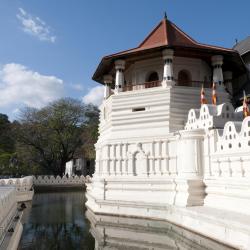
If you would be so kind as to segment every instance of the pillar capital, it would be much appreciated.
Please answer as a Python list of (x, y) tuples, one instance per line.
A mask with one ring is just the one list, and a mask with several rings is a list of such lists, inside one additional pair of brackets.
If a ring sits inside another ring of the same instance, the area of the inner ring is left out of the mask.
[(108, 85), (112, 84), (113, 78), (111, 75), (107, 74), (108, 75), (104, 75), (103, 78), (103, 82)]
[(107, 99), (111, 94), (111, 87), (112, 81), (113, 79), (111, 75), (105, 75), (104, 74), (103, 79), (105, 85), (104, 90), (104, 99)]
[(125, 61), (120, 59), (119, 59), (115, 61), (115, 69), (118, 70), (120, 69), (123, 70), (125, 69)]
[(169, 59), (173, 59), (174, 51), (175, 50), (169, 49), (165, 49), (162, 51), (162, 55), (164, 60)]
[(223, 63), (223, 56), (219, 55), (215, 55), (211, 57), (212, 66), (219, 65), (221, 66)]

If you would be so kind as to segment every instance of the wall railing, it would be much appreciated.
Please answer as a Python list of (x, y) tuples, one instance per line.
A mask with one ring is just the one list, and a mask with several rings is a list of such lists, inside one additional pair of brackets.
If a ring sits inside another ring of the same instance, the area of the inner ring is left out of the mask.
[(151, 88), (157, 87), (161, 86), (161, 81), (150, 81), (152, 82), (147, 82), (136, 84), (128, 84), (123, 87), (123, 92), (137, 90)]

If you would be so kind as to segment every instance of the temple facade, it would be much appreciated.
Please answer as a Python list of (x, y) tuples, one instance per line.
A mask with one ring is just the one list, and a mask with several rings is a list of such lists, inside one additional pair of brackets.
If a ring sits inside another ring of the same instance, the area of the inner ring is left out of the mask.
[[(96, 171), (91, 183), (87, 186), (87, 206), (93, 213), (141, 217), (153, 219), (164, 219), (218, 240), (236, 246), (250, 247), (250, 225), (245, 222), (250, 220), (250, 117), (243, 118), (242, 110), (234, 107), (235, 99), (244, 86), (240, 79), (248, 71), (237, 50), (201, 44), (195, 41), (165, 17), (161, 21), (138, 47), (103, 57), (92, 79), (105, 86), (103, 103), (100, 107), (101, 111), (99, 129), (100, 135), (96, 145)], [(211, 83), (216, 89), (217, 103), (209, 104), (212, 97)], [(203, 86), (208, 104), (200, 104), (200, 92)], [(231, 237), (234, 233), (238, 237)]]

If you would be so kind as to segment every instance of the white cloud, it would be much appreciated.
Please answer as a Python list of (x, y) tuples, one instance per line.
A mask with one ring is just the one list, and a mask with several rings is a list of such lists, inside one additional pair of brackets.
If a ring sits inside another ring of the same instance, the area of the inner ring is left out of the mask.
[(82, 84), (70, 84), (69, 86), (73, 89), (77, 91), (82, 91), (84, 88)]
[(102, 103), (104, 91), (104, 87), (102, 86), (97, 86), (90, 89), (90, 91), (82, 98), (83, 102), (87, 104), (91, 103), (98, 106)]
[(28, 106), (38, 108), (40, 108), (52, 101), (63, 96), (63, 81), (55, 76), (47, 76), (30, 70), (26, 67), (19, 64), (12, 63), (10, 64), (6, 64), (0, 67), (0, 107), (6, 108), (11, 107), (14, 111), (15, 114), (20, 106)]
[(56, 36), (53, 35), (52, 36), (50, 27), (42, 20), (38, 17), (34, 17), (21, 8), (19, 8), (19, 12), (17, 15), (17, 17), (20, 21), (21, 22), (23, 31), (37, 38), (42, 41), (46, 41), (54, 43), (56, 40)]

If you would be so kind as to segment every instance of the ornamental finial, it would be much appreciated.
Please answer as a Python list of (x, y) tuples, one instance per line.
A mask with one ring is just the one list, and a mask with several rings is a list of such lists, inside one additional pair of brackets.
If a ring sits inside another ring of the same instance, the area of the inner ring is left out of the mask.
[(164, 14), (164, 18), (167, 19), (167, 14), (165, 10)]

